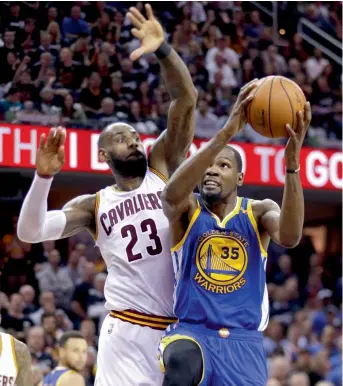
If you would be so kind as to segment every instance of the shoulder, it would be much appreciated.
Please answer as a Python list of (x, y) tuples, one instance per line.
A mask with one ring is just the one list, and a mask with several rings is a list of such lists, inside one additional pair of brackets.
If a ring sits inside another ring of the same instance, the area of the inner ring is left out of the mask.
[(11, 336), (12, 342), (13, 342), (14, 350), (15, 355), (16, 365), (18, 369), (22, 367), (24, 365), (22, 364), (27, 364), (31, 362), (31, 356), (28, 348), (27, 345), (22, 342)]
[(280, 208), (278, 204), (274, 201), (270, 199), (266, 199), (262, 200), (252, 200), (251, 206), (255, 218), (259, 218), (265, 214), (267, 212), (271, 211), (275, 212), (280, 213)]
[(63, 209), (79, 208), (82, 209), (90, 210), (90, 211), (94, 210), (97, 195), (95, 194), (89, 194), (85, 195), (81, 195), (74, 198), (64, 205)]
[(63, 374), (63, 375), (60, 379), (59, 386), (68, 386), (72, 384), (74, 385), (72, 386), (83, 386), (86, 384), (82, 375), (72, 370), (70, 370)]

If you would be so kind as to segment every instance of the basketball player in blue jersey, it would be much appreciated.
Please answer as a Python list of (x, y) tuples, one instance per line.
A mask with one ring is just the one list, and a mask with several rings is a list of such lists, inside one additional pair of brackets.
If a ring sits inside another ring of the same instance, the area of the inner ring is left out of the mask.
[[(162, 195), (163, 209), (170, 223), (174, 248), (172, 252), (176, 276), (175, 299), (175, 313), (179, 323), (170, 326), (160, 345), (161, 364), (165, 369), (164, 386), (210, 385), (215, 386), (265, 386), (267, 381), (266, 358), (262, 343), (262, 332), (268, 324), (268, 298), (265, 273), (267, 260), (267, 250), (270, 239), (286, 247), (295, 247), (301, 238), (304, 215), (304, 199), (299, 173), (300, 150), (311, 118), (310, 105), (306, 104), (304, 111), (299, 112), (296, 132), (287, 124), (287, 130), (290, 137), (285, 150), (286, 176), (281, 210), (276, 203), (268, 199), (259, 201), (237, 196), (237, 188), (243, 184), (242, 161), (238, 152), (227, 144), (246, 122), (245, 109), (253, 98), (250, 93), (256, 86), (256, 80), (242, 88), (232, 112), (224, 128), (191, 158), (182, 164), (168, 182)], [(193, 190), (198, 183), (200, 196), (193, 194)]]
[(83, 377), (80, 373), (85, 368), (87, 357), (87, 344), (85, 339), (81, 333), (77, 331), (67, 331), (61, 338), (59, 344), (59, 362), (57, 367), (52, 371), (46, 375), (40, 386), (85, 386), (85, 382)]

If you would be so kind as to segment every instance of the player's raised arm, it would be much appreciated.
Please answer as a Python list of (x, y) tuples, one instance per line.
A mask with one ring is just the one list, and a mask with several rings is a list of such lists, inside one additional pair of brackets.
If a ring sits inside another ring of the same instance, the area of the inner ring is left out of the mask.
[(58, 173), (64, 164), (64, 145), (66, 133), (61, 127), (56, 129), (51, 129), (46, 140), (45, 135), (41, 136), (40, 142), (36, 157), (36, 174), (29, 191), (24, 200), (19, 217), (18, 224), (18, 237), (23, 241), (31, 243), (36, 243), (47, 240), (54, 240), (70, 236), (81, 230), (86, 229), (92, 232), (96, 226), (93, 226), (94, 219), (95, 195), (87, 195), (78, 197), (71, 201), (61, 210), (47, 211), (47, 201), (49, 192), (54, 175)]
[(288, 124), (286, 128), (290, 137), (286, 146), (285, 153), (286, 174), (281, 211), (277, 204), (270, 200), (266, 200), (253, 202), (253, 210), (263, 231), (267, 232), (271, 239), (284, 246), (290, 248), (295, 247), (299, 242), (301, 237), (304, 220), (304, 199), (302, 186), (299, 173), (300, 167), (300, 151), (309, 125), (311, 120), (311, 111), (310, 104), (307, 102), (305, 106), (305, 110), (297, 113), (297, 127), (295, 131)]
[(240, 92), (228, 120), (223, 128), (204, 146), (191, 157), (182, 163), (170, 179), (167, 184), (163, 192), (161, 197), (165, 214), (172, 221), (177, 218), (188, 210), (189, 206), (195, 199), (192, 193), (196, 185), (200, 181), (206, 170), (213, 162), (215, 158), (231, 139), (243, 126), (246, 121), (245, 110), (246, 106), (252, 101), (254, 95), (249, 95), (252, 90), (256, 87), (256, 79), (243, 87)]
[(16, 380), (16, 386), (33, 386), (33, 377), (31, 367), (32, 363), (31, 362), (31, 356), (28, 348), (25, 344), (21, 342), (14, 338), (14, 345), (16, 357), (18, 368), (18, 372)]
[(131, 59), (135, 60), (144, 54), (154, 52), (159, 60), (161, 66), (163, 79), (165, 80), (166, 86), (171, 99), (171, 103), (168, 115), (168, 124), (166, 133), (163, 133), (156, 142), (150, 154), (150, 165), (168, 177), (173, 173), (185, 158), (194, 135), (194, 113), (196, 105), (197, 95), (197, 91), (193, 84), (190, 74), (187, 67), (174, 49), (171, 48), (165, 40), (162, 27), (154, 16), (150, 4), (145, 5), (147, 17), (146, 19), (136, 8), (131, 7), (128, 16), (135, 28), (132, 29), (132, 34), (137, 38), (141, 40), (141, 46), (131, 53)]

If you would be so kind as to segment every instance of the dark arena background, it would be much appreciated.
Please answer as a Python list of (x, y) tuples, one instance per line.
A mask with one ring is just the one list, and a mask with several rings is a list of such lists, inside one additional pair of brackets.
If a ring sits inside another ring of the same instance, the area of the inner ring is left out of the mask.
[[(35, 156), (39, 135), (52, 127), (60, 125), (67, 127), (66, 162), (62, 172), (55, 178), (49, 198), (49, 209), (60, 208), (67, 200), (80, 194), (91, 193), (114, 182), (106, 165), (98, 161), (97, 140), (100, 132), (108, 123), (122, 121), (130, 123), (139, 132), (148, 151), (155, 139), (166, 127), (169, 98), (161, 77), (159, 65), (154, 55), (146, 55), (133, 64), (128, 55), (140, 44), (130, 33), (131, 25), (124, 15), (131, 4), (143, 10), (143, 3), (125, 2), (0, 2), (0, 160), (1, 172), (0, 195), (0, 284), (1, 328), (27, 344), (31, 352), (36, 384), (58, 362), (57, 341), (63, 332), (73, 328), (81, 330), (89, 344), (87, 365), (84, 374), (87, 385), (94, 385), (99, 328), (105, 315), (103, 291), (106, 274), (105, 264), (91, 237), (85, 232), (64, 240), (31, 245), (19, 241), (16, 232), (17, 217), (34, 172)], [(268, 252), (267, 278), (270, 301), (270, 322), (265, 332), (264, 345), (268, 356), (269, 386), (340, 386), (342, 382), (342, 216), (342, 2), (257, 2), (253, 1), (221, 2), (174, 2), (151, 2), (154, 12), (163, 25), (168, 39), (187, 65), (199, 94), (196, 112), (196, 136), (190, 150), (192, 154), (224, 125), (241, 85), (257, 77), (283, 75), (293, 80), (301, 87), (312, 107), (313, 117), (301, 155), (301, 176), (306, 202), (303, 236), (299, 245), (290, 251), (271, 242)], [(283, 155), (285, 140), (273, 140), (260, 136), (247, 124), (233, 141), (244, 158), (245, 182), (238, 195), (259, 199), (270, 198), (281, 204), (284, 175)], [(51, 264), (60, 260), (57, 274), (52, 274)]]

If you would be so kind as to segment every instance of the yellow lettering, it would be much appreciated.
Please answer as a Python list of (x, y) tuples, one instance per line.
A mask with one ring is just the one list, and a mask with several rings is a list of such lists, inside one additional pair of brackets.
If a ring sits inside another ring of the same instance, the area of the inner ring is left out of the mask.
[(197, 272), (194, 278), (200, 285), (204, 280), (204, 278), (198, 273), (200, 272)]
[(237, 282), (233, 284), (235, 290), (239, 290), (237, 289), (241, 288), (239, 283)]
[(221, 286), (217, 286), (216, 289), (216, 293), (224, 294), (223, 293), (223, 289), (225, 288)]
[(216, 286), (213, 284), (209, 284), (208, 289), (209, 291), (214, 292), (215, 292)]
[(226, 287), (228, 293), (229, 292), (230, 293), (234, 291), (236, 289), (231, 285), (230, 285)]
[(201, 286), (205, 288), (207, 291), (208, 289), (208, 282), (207, 281), (203, 281), (205, 282), (201, 283)]

